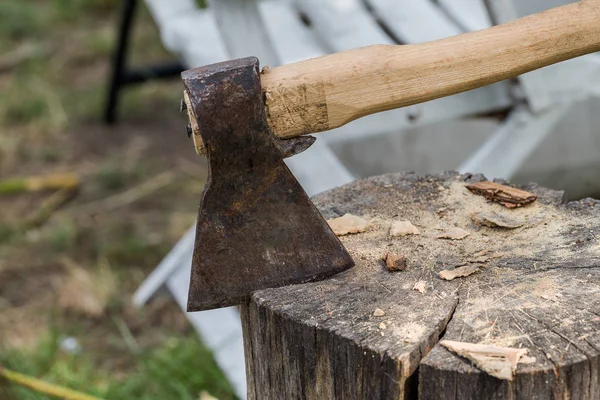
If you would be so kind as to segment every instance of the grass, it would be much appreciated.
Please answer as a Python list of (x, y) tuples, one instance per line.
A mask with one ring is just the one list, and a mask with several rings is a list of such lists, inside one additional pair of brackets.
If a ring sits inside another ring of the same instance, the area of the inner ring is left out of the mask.
[[(202, 391), (206, 391), (221, 399), (232, 398), (231, 392), (210, 354), (192, 334), (181, 338), (172, 338), (164, 342), (161, 346), (136, 355), (135, 371), (126, 377), (116, 377), (104, 371), (99, 371), (89, 358), (82, 354), (71, 354), (61, 349), (61, 338), (56, 331), (46, 337), (32, 352), (27, 352), (12, 350), (0, 355), (0, 366), (40, 378), (47, 382), (59, 383), (63, 386), (92, 395), (107, 399), (123, 400), (134, 399), (142, 400), (171, 399), (182, 399), (196, 400)], [(26, 400), (52, 400), (53, 398), (33, 391), (28, 388), (12, 386), (9, 392), (15, 398)], [(8, 382), (4, 382), (5, 389)]]
[[(100, 124), (120, 0), (9, 0), (0, 2), (0, 112), (0, 180), (67, 172), (76, 173), (81, 182), (77, 196), (38, 224), (24, 227), (23, 223), (42, 208), (53, 192), (0, 194), (0, 366), (41, 379), (109, 399), (196, 399), (203, 390), (221, 399), (232, 399), (234, 394), (212, 358), (172, 299), (159, 297), (141, 310), (130, 305), (133, 292), (193, 221), (207, 170), (185, 135), (185, 122), (178, 112), (181, 85), (178, 80), (150, 83), (127, 89), (122, 97), (120, 124), (111, 128)], [(160, 38), (147, 11), (141, 2), (135, 26), (130, 64), (149, 63), (171, 57), (160, 45)], [(5, 381), (0, 383), (0, 393), (21, 400), (48, 398)], [(64, 338), (73, 338), (78, 344), (78, 352), (66, 352), (60, 344)], [(18, 55), (17, 61), (5, 57)]]

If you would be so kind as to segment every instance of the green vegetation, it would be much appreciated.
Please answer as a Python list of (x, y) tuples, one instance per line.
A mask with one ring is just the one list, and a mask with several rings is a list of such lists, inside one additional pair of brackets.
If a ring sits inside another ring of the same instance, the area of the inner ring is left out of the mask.
[[(197, 400), (200, 393), (206, 391), (221, 399), (231, 399), (232, 395), (221, 374), (216, 367), (211, 355), (194, 336), (169, 339), (160, 347), (136, 355), (136, 363), (133, 367), (134, 372), (123, 378), (116, 377), (105, 371), (98, 370), (89, 357), (83, 354), (69, 354), (59, 348), (60, 339), (56, 332), (42, 341), (33, 352), (7, 351), (0, 355), (0, 364), (7, 368), (53, 383), (59, 383), (63, 386), (88, 394), (111, 400), (127, 400), (131, 399), (144, 400), (168, 399)], [(52, 398), (22, 387), (11, 386), (10, 393), (16, 398), (24, 400), (54, 400)]]
[[(220, 399), (233, 399), (232, 390), (182, 313), (172, 300), (161, 296), (139, 311), (131, 305), (132, 293), (193, 221), (205, 171), (184, 133), (185, 122), (178, 112), (181, 84), (177, 79), (127, 88), (122, 96), (120, 124), (110, 128), (101, 123), (120, 0), (0, 0), (0, 180), (10, 182), (14, 178), (67, 172), (76, 174), (81, 183), (76, 197), (52, 210), (35, 224), (22, 224), (38, 213), (55, 193), (0, 193), (0, 367), (107, 399), (197, 399), (203, 390)], [(153, 22), (141, 1), (134, 32), (130, 65), (148, 63), (173, 57), (163, 49)], [(0, 398), (32, 400), (51, 398), (0, 379)], [(66, 351), (59, 345), (66, 336), (80, 343), (77, 351)], [(179, 163), (189, 157), (183, 169)]]

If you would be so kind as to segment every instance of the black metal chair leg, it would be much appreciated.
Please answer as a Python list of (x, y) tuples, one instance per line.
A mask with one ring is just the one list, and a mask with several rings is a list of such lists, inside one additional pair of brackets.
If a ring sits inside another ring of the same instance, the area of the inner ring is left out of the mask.
[(117, 113), (117, 108), (119, 97), (119, 92), (124, 82), (124, 78), (127, 59), (127, 54), (133, 18), (137, 4), (137, 0), (123, 0), (122, 7), (121, 17), (118, 34), (118, 42), (113, 56), (112, 69), (112, 74), (110, 82), (109, 91), (106, 105), (104, 119), (106, 123), (111, 124), (116, 123)]

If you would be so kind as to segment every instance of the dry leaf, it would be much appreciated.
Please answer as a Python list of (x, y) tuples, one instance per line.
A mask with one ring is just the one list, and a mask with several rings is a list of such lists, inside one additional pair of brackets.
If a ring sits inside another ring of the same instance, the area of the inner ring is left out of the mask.
[(345, 214), (344, 216), (328, 220), (327, 222), (333, 231), (337, 236), (343, 236), (349, 234), (364, 232), (371, 227), (371, 223), (365, 219), (351, 214)]
[(393, 272), (398, 271), (402, 271), (406, 270), (407, 266), (407, 260), (405, 256), (400, 255), (393, 253), (387, 252), (382, 258), (389, 272)]
[[(504, 348), (491, 345), (487, 345), (441, 340), (440, 344), (458, 355), (468, 359), (480, 369), (490, 375), (500, 379), (512, 381), (517, 365), (523, 356), (527, 354), (528, 350), (524, 348), (519, 349), (515, 348)], [(527, 357), (524, 361), (531, 362), (531, 358)]]
[(479, 225), (484, 226), (495, 228), (499, 228), (514, 229), (518, 228), (524, 225), (526, 221), (516, 219), (509, 216), (505, 216), (498, 213), (491, 211), (487, 212), (482, 212), (472, 213), (472, 218), (475, 223)]
[(413, 290), (419, 291), (421, 294), (425, 294), (427, 291), (427, 285), (425, 281), (421, 280), (414, 285)]
[(379, 308), (376, 308), (374, 311), (373, 315), (376, 317), (380, 317), (385, 315), (385, 312)]
[(439, 273), (440, 278), (450, 281), (458, 277), (465, 277), (471, 275), (479, 270), (479, 266), (469, 265), (471, 266), (465, 266), (456, 268), (452, 270), (444, 270)]
[(403, 220), (405, 221), (394, 221), (391, 226), (390, 231), (390, 236), (397, 237), (409, 235), (420, 234), (420, 231), (409, 221)]
[(460, 228), (454, 227), (453, 227), (435, 236), (436, 239), (442, 239), (461, 240), (470, 235), (470, 232), (467, 231)]
[(508, 208), (514, 208), (523, 206), (533, 202), (538, 198), (535, 194), (508, 186), (488, 181), (485, 181), (465, 186), (473, 193), (484, 196), (488, 200), (501, 204)]

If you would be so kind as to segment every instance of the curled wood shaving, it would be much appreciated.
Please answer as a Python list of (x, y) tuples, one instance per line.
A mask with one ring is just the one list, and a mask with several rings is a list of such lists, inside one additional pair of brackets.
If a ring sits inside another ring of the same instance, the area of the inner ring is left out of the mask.
[[(486, 345), (460, 342), (445, 340), (441, 340), (440, 344), (452, 352), (470, 360), (473, 364), (486, 373), (499, 379), (511, 381), (512, 380), (518, 364), (522, 357), (526, 356), (528, 350), (525, 348), (504, 348), (491, 345)], [(531, 358), (527, 357), (522, 361), (533, 362)]]
[(409, 221), (403, 220), (405, 221), (394, 221), (391, 226), (390, 231), (390, 236), (395, 237), (420, 234), (420, 230), (416, 227)]
[(461, 277), (466, 277), (475, 273), (479, 271), (479, 266), (474, 265), (465, 266), (456, 268), (452, 270), (444, 270), (439, 273), (440, 278), (450, 281), (456, 278)]
[(327, 222), (333, 231), (337, 236), (343, 236), (349, 234), (364, 232), (372, 226), (370, 222), (363, 218), (352, 214), (345, 214), (344, 216), (328, 220)]
[(436, 239), (444, 239), (457, 240), (461, 240), (470, 235), (470, 232), (467, 231), (460, 228), (453, 227), (435, 236)]
[(508, 186), (488, 181), (485, 181), (467, 185), (467, 189), (476, 194), (484, 196), (488, 200), (501, 204), (508, 208), (518, 208), (533, 202), (538, 198), (535, 194)]
[(515, 229), (525, 225), (525, 220), (519, 220), (510, 216), (506, 216), (492, 211), (484, 211), (482, 212), (477, 212), (472, 214), (472, 218), (475, 223), (479, 225), (484, 226), (495, 228)]

